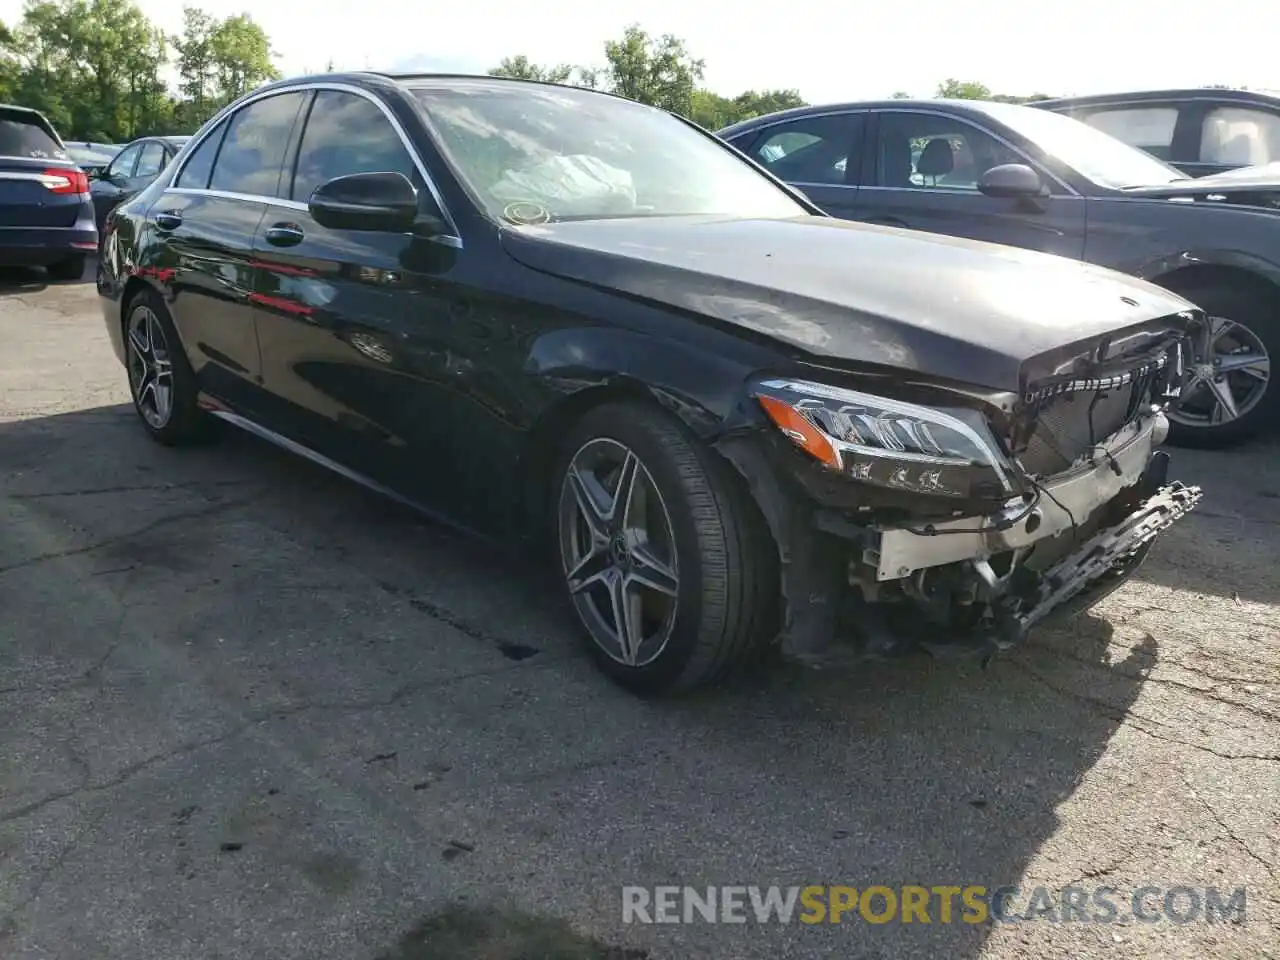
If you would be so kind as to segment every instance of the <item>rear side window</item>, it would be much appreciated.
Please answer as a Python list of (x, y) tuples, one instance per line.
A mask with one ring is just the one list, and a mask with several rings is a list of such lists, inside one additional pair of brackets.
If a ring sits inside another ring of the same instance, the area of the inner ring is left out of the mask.
[(1171, 149), (1178, 118), (1178, 109), (1173, 106), (1144, 106), (1100, 110), (1081, 117), (1090, 126), (1166, 161), (1171, 160)]
[(1280, 160), (1280, 117), (1270, 113), (1245, 107), (1221, 107), (1211, 110), (1206, 117), (1202, 132), (1200, 162), (1234, 166), (1243, 166), (1267, 164)]
[(850, 157), (857, 157), (856, 146), (862, 118), (856, 114), (808, 117), (770, 127), (752, 149), (749, 155), (772, 173), (785, 181), (818, 184), (844, 184), (854, 179), (848, 169)]
[(294, 201), (306, 202), (316, 187), (336, 177), (361, 173), (398, 172), (413, 180), (415, 171), (413, 161), (396, 131), (381, 109), (365, 97), (346, 92), (324, 90), (317, 93), (301, 141), (291, 196)]
[(69, 160), (65, 150), (43, 125), (38, 117), (24, 111), (7, 111), (0, 108), (0, 156), (40, 159)]
[(225, 120), (203, 140), (190, 157), (181, 171), (174, 185), (179, 188), (198, 189), (206, 189), (218, 150), (226, 131), (227, 123)]
[(283, 162), (297, 114), (307, 95), (299, 92), (272, 96), (252, 103), (240, 110), (232, 117), (209, 182), (209, 189), (258, 196), (277, 196)]

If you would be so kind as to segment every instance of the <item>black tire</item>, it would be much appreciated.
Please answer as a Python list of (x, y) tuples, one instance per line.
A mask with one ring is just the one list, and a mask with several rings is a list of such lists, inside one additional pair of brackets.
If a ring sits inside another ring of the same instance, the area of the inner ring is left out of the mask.
[(60, 282), (72, 282), (80, 280), (83, 276), (86, 264), (86, 255), (78, 254), (47, 266), (46, 271), (51, 279)]
[[(154, 290), (141, 290), (130, 300), (124, 313), (123, 330), (130, 391), (139, 420), (150, 437), (161, 444), (174, 446), (203, 442), (212, 436), (210, 418), (197, 406), (198, 392), (197, 382), (169, 313), (162, 299)], [(144, 400), (140, 399), (139, 390), (142, 382), (135, 366), (139, 356), (130, 341), (133, 326), (142, 320), (142, 311), (149, 311), (162, 331), (171, 373), (171, 399), (168, 417), (160, 423), (148, 416)]]
[[(1197, 305), (1209, 316), (1226, 318), (1249, 329), (1261, 341), (1273, 363), (1280, 355), (1280, 297), (1260, 295), (1261, 291), (1221, 286), (1187, 286), (1175, 288), (1176, 292)], [(1173, 411), (1168, 442), (1172, 445), (1189, 448), (1215, 449), (1233, 446), (1253, 437), (1274, 423), (1280, 412), (1280, 390), (1271, 379), (1264, 386), (1265, 391), (1256, 404), (1236, 419), (1217, 425), (1193, 423), (1176, 418), (1178, 412)]]
[[(611, 402), (591, 410), (567, 432), (555, 470), (551, 501), (557, 569), (589, 650), (602, 671), (628, 690), (644, 696), (674, 694), (724, 680), (777, 634), (779, 604), (778, 555), (764, 521), (741, 480), (725, 462), (670, 415), (640, 402)], [(576, 454), (594, 440), (614, 440), (634, 452), (652, 480), (669, 517), (679, 574), (674, 616), (665, 646), (651, 663), (631, 667), (610, 656), (594, 638), (581, 610), (574, 604), (567, 577), (568, 564), (561, 545), (564, 517), (560, 508), (568, 471)]]

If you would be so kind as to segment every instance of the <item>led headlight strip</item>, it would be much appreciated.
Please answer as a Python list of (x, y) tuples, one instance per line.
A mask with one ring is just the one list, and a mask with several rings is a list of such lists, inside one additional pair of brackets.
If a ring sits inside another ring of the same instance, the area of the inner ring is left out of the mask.
[[(791, 441), (827, 466), (848, 475), (887, 486), (954, 495), (964, 494), (946, 479), (988, 470), (1006, 494), (1014, 491), (1007, 463), (984, 428), (946, 411), (810, 381), (777, 379), (760, 382), (755, 396), (768, 416)], [(876, 462), (894, 467), (886, 476), (875, 474)], [(926, 469), (912, 474), (904, 465)]]

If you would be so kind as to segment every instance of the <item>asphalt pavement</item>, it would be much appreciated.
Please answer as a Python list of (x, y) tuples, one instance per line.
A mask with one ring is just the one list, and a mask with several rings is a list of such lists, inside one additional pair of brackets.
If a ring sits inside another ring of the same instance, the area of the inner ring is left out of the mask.
[[(548, 577), (506, 546), (471, 543), (310, 464), (235, 432), (205, 449), (168, 450), (146, 440), (129, 403), (124, 373), (111, 352), (91, 282), (48, 286), (40, 272), (0, 272), (0, 957), (144, 960), (259, 958), (778, 960), (782, 958), (1280, 958), (1280, 440), (1220, 453), (1173, 451), (1174, 475), (1205, 486), (1203, 505), (1158, 544), (1139, 577), (1070, 628), (1047, 632), (986, 668), (920, 658), (827, 673), (782, 667), (679, 702), (642, 702), (611, 686), (588, 662)], [(1072, 921), (872, 923), (852, 912), (841, 924), (623, 923), (624, 885), (731, 885), (1082, 887), (1247, 890), (1245, 920)]]

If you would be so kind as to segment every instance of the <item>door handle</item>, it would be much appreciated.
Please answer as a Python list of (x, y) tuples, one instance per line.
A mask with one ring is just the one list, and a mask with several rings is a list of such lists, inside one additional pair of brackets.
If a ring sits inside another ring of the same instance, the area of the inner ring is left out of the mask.
[(155, 215), (155, 224), (162, 231), (166, 232), (176, 230), (182, 225), (183, 219), (182, 214), (178, 211), (163, 211)]
[(298, 225), (290, 223), (277, 223), (267, 229), (265, 235), (267, 242), (275, 246), (284, 247), (296, 245), (304, 239), (304, 232)]

